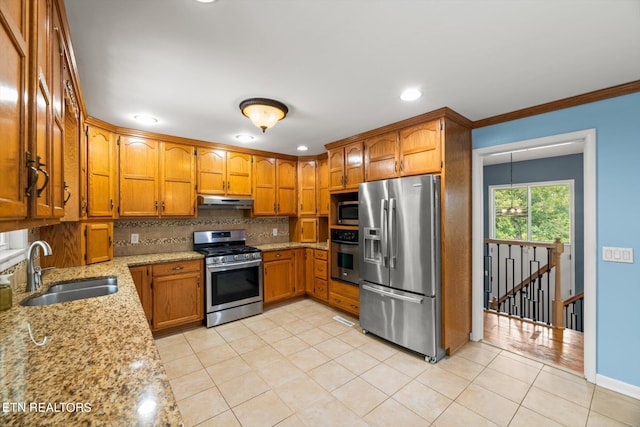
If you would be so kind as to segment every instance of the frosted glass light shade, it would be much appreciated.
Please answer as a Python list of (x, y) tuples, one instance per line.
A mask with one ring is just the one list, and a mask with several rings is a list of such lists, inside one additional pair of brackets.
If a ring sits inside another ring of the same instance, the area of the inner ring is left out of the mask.
[(263, 98), (251, 98), (241, 102), (239, 106), (243, 114), (251, 120), (254, 125), (262, 129), (263, 133), (269, 128), (273, 127), (278, 121), (283, 119), (288, 112), (288, 108), (282, 103), (275, 100)]

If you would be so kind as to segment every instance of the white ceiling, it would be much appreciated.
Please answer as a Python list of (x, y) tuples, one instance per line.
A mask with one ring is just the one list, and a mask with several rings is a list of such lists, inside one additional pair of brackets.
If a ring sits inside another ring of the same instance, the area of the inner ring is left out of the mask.
[[(324, 144), (446, 106), (472, 120), (476, 120), (640, 79), (640, 0), (221, 0), (205, 5), (192, 0), (64, 0), (88, 114), (119, 126), (294, 155), (324, 153)], [(283, 101), (289, 108), (289, 115), (264, 134), (239, 112), (238, 103), (248, 97), (267, 97)], [(411, 86), (420, 88), (424, 96), (410, 104), (399, 100), (400, 91)], [(151, 126), (134, 122), (131, 115), (144, 112), (156, 116), (160, 122)], [(233, 137), (246, 132), (256, 137), (251, 143), (238, 143)], [(305, 154), (295, 150), (301, 143), (310, 146)]]

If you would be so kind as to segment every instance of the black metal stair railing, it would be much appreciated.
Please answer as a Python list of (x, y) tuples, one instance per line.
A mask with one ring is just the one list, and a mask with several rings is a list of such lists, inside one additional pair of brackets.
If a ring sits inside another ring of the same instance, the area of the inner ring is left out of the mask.
[(556, 266), (559, 262), (558, 254), (559, 242), (552, 244), (486, 239), (484, 251), (484, 275), (485, 309), (492, 310), (512, 316), (557, 327), (563, 327), (564, 319), (554, 325), (554, 320), (558, 315), (554, 315), (554, 311), (558, 305), (554, 298), (555, 292), (559, 287), (555, 277), (558, 272)]
[(564, 301), (564, 319), (566, 327), (577, 331), (584, 332), (584, 292), (581, 292)]

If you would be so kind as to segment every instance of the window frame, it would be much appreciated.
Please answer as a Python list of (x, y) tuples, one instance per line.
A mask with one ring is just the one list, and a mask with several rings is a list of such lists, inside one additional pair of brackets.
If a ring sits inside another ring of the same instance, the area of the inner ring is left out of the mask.
[(507, 184), (492, 185), (488, 186), (489, 222), (489, 238), (497, 240), (495, 236), (496, 229), (495, 225), (496, 221), (495, 190), (515, 188), (526, 188), (527, 192), (527, 239), (522, 240), (526, 242), (549, 243), (553, 242), (531, 240), (531, 214), (532, 210), (531, 201), (531, 189), (534, 187), (539, 187), (565, 185), (569, 185), (570, 231), (570, 241), (562, 243), (574, 245), (575, 239), (575, 195), (574, 191), (575, 183), (575, 179), (568, 179), (566, 180), (542, 181)]
[(28, 234), (26, 229), (25, 229), (0, 233), (0, 272), (8, 269), (26, 259), (26, 250), (28, 246)]

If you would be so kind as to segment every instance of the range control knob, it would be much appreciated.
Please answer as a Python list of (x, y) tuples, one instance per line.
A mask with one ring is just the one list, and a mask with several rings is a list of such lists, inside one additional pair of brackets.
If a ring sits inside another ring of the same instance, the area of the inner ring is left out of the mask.
[(250, 259), (251, 255), (252, 254), (245, 254), (244, 257), (244, 259)]
[(238, 259), (239, 261), (239, 256), (238, 255), (234, 255), (233, 258), (233, 260), (237, 261)]

